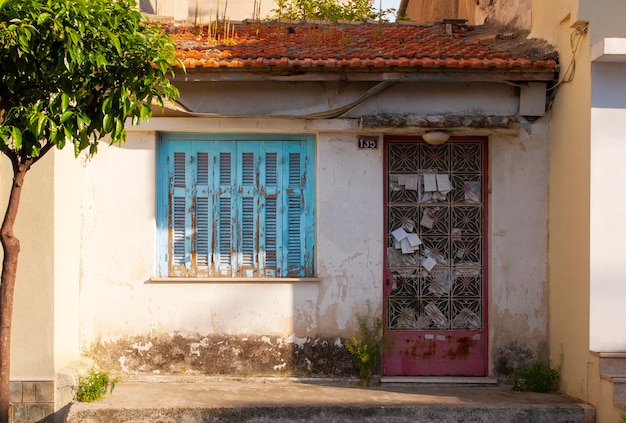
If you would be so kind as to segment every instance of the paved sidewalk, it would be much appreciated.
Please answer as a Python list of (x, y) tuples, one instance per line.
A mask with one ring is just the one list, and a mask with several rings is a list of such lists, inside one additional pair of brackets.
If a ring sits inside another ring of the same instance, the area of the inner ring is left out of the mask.
[(150, 381), (124, 381), (118, 384), (113, 393), (97, 403), (76, 403), (71, 405), (66, 419), (68, 423), (99, 423), (128, 422), (139, 423), (254, 422), (468, 422), (502, 423), (506, 422), (527, 423), (592, 423), (596, 420), (593, 408), (560, 394), (517, 393), (503, 386), (421, 385), (386, 385), (366, 388), (334, 381), (301, 381), (254, 379), (201, 379), (165, 382), (163, 378)]

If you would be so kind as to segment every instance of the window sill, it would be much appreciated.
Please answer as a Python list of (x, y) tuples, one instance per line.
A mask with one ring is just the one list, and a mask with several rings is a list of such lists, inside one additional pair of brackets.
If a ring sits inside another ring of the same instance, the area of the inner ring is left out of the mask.
[(321, 281), (321, 278), (314, 277), (302, 278), (267, 278), (257, 277), (247, 278), (243, 277), (235, 278), (222, 277), (218, 278), (214, 277), (155, 277), (146, 282), (152, 284), (175, 283), (179, 284), (186, 283), (312, 283), (310, 282), (317, 283)]

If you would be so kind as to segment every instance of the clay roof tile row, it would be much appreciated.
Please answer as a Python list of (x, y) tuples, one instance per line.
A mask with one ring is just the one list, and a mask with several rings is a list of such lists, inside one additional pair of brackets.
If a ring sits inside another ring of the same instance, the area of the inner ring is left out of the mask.
[(518, 40), (514, 42), (483, 44), (478, 35), (472, 36), (472, 27), (462, 27), (460, 33), (447, 33), (442, 25), (425, 26), (388, 24), (382, 25), (372, 24), (350, 25), (345, 24), (317, 25), (302, 23), (287, 24), (283, 23), (245, 22), (229, 26), (227, 39), (221, 32), (205, 28), (180, 27), (170, 24), (165, 26), (177, 46), (177, 57), (182, 60), (186, 68), (321, 68), (329, 70), (343, 68), (374, 69), (378, 68), (411, 69), (458, 69), (477, 70), (481, 69), (557, 71), (554, 50), (537, 40)]

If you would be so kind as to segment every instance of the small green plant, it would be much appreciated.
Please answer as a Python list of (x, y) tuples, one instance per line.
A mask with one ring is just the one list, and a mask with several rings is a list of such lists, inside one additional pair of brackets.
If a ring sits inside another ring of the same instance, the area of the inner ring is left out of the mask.
[(513, 379), (512, 390), (517, 391), (547, 393), (555, 392), (558, 390), (560, 377), (560, 367), (555, 368), (551, 368), (547, 362), (540, 360), (535, 360), (531, 365), (517, 370), (513, 375)]
[(371, 314), (371, 309), (368, 304), (368, 313), (364, 316), (357, 316), (361, 338), (354, 335), (345, 343), (348, 350), (354, 357), (354, 361), (358, 371), (360, 384), (364, 386), (369, 386), (371, 382), (372, 373), (379, 368), (380, 364), (383, 344), (382, 339), (382, 319), (378, 317), (374, 319)]
[(75, 396), (75, 399), (80, 402), (93, 402), (102, 399), (107, 393), (111, 393), (118, 381), (117, 377), (112, 379), (107, 371), (97, 369), (94, 367), (85, 375), (79, 375), (77, 379), (77, 384)]

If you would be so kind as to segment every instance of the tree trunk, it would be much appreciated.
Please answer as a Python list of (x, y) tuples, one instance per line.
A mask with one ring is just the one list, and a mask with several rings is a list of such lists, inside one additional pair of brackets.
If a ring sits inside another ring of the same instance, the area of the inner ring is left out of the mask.
[(3, 266), (0, 278), (0, 423), (9, 423), (9, 396), (11, 327), (14, 291), (20, 246), (19, 240), (14, 236), (13, 229), (19, 206), (24, 178), (32, 163), (32, 159), (20, 164), (13, 164), (14, 176), (6, 212), (0, 231), (0, 241), (4, 250)]

